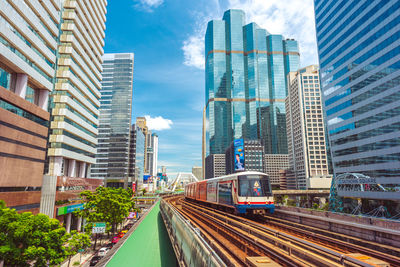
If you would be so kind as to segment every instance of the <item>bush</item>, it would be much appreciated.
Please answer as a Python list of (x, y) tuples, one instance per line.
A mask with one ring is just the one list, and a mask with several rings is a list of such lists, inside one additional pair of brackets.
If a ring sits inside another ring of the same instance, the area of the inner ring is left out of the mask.
[(80, 264), (80, 262), (76, 261), (73, 263), (73, 266), (79, 266)]

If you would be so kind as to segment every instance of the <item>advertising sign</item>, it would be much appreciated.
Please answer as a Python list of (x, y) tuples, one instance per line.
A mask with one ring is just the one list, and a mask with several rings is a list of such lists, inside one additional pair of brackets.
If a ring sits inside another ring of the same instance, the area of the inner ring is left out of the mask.
[(67, 206), (57, 208), (57, 216), (58, 216), (74, 212), (76, 210), (82, 210), (84, 206), (84, 204), (82, 203), (80, 204), (79, 204)]
[[(143, 181), (145, 181), (151, 180), (151, 175), (143, 175)], [(150, 182), (152, 181), (148, 181)]]
[(138, 217), (138, 213), (136, 212), (130, 212), (127, 218), (128, 219), (137, 219)]
[(92, 233), (105, 233), (106, 229), (106, 223), (104, 222), (96, 222), (98, 223), (93, 223)]
[(132, 184), (132, 190), (134, 194), (136, 191), (136, 182), (135, 182), (133, 183)]
[(240, 171), (244, 170), (244, 143), (243, 139), (238, 139), (234, 140), (234, 167), (235, 171)]

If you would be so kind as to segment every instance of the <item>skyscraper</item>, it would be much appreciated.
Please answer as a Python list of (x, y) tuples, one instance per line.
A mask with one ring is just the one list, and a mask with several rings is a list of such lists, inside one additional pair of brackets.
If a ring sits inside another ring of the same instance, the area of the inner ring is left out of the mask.
[[(107, 0), (88, 1), (64, 0), (56, 9), (61, 12), (60, 37), (58, 45), (53, 52), (58, 56), (54, 89), (50, 97), (51, 124), (50, 124), (48, 156), (48, 167), (43, 182), (47, 186), (42, 189), (41, 212), (53, 217), (55, 200), (62, 202), (73, 198), (74, 194), (77, 196), (79, 192), (67, 192), (71, 185), (82, 184), (83, 190), (90, 184), (96, 184), (99, 180), (93, 181), (90, 177), (90, 166), (95, 163), (95, 159), (99, 120), (100, 93), (102, 76), (102, 61), (105, 32), (106, 8)], [(65, 207), (56, 209), (56, 214), (61, 221), (63, 216), (67, 215), (66, 224), (71, 225), (71, 212), (64, 213)]]
[(331, 184), (331, 178), (328, 172), (328, 165), (326, 149), (324, 119), (321, 100), (321, 93), (318, 66), (312, 65), (295, 72), (290, 72), (288, 77), (289, 85), (288, 95), (286, 99), (286, 115), (289, 158), (289, 164), (296, 177), (297, 189), (308, 189), (314, 186), (320, 187), (330, 188)]
[(133, 82), (134, 53), (121, 53), (119, 54), (105, 54), (103, 57), (103, 70), (102, 74), (103, 78), (102, 83), (100, 104), (99, 131), (96, 159), (96, 163), (91, 170), (91, 174), (93, 178), (102, 178), (114, 183), (119, 181), (123, 182), (128, 179), (128, 171), (130, 133), (132, 106)]
[(147, 159), (146, 163), (147, 165), (146, 169), (148, 170), (148, 174), (152, 176), (157, 176), (158, 153), (158, 135), (155, 133), (150, 132), (152, 131), (148, 131), (147, 138), (148, 142), (147, 144), (146, 155)]
[(346, 173), (360, 173), (378, 179), (380, 184), (399, 186), (400, 170), (400, 37), (400, 2), (396, 0), (382, 1), (339, 1), (315, 0), (316, 28), (318, 44), (324, 105), (327, 117), (327, 126), (332, 155), (333, 167), (335, 175)]
[(223, 20), (213, 20), (208, 23), (205, 40), (206, 82), (206, 123), (207, 127), (206, 140), (207, 154), (222, 154), (234, 139), (262, 139), (267, 154), (287, 153), (287, 149), (284, 100), (287, 94), (286, 75), (291, 71), (297, 71), (299, 64), (299, 55), (297, 42), (293, 40), (284, 40), (282, 36), (270, 34), (255, 23), (245, 24), (245, 13), (241, 10), (229, 10), (224, 13)]
[(137, 183), (137, 189), (141, 188), (143, 184), (144, 165), (145, 149), (145, 136), (143, 132), (143, 129), (134, 124), (133, 124), (131, 128), (131, 133), (129, 159), (129, 178), (131, 183)]
[(0, 199), (4, 200), (8, 207), (21, 211), (39, 212), (42, 183), (50, 115), (48, 111), (48, 101), (49, 95), (53, 89), (53, 80), (55, 72), (57, 41), (59, 37), (60, 5), (57, 1), (41, 1), (34, 4), (30, 1), (0, 1)]

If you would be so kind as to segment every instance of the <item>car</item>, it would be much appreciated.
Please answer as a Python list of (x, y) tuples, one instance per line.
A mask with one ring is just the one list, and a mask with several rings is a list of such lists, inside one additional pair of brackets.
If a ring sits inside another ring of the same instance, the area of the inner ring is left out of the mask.
[(90, 262), (90, 266), (94, 266), (104, 257), (102, 256), (96, 256), (92, 257), (92, 258)]
[(107, 248), (111, 249), (113, 247), (113, 243), (108, 243), (104, 246)]
[(97, 254), (99, 256), (105, 256), (106, 254), (109, 250), (110, 249), (106, 247), (102, 247), (102, 249), (101, 247)]
[(123, 230), (120, 232), (126, 234), (128, 231), (129, 230)]
[(120, 238), (122, 238), (125, 234), (126, 233), (120, 232), (119, 232), (117, 236)]
[(115, 244), (119, 241), (120, 237), (118, 236), (114, 236), (112, 239), (111, 243), (114, 244)]

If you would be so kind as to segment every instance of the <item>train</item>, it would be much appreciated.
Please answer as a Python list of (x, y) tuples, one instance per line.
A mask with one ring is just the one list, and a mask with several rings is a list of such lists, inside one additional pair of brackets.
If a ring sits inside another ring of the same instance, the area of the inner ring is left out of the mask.
[(231, 211), (236, 214), (248, 214), (267, 213), (265, 212), (273, 213), (275, 208), (274, 200), (272, 194), (271, 186), (269, 176), (264, 173), (253, 171), (245, 171), (197, 182), (189, 183), (185, 186), (184, 194), (186, 199), (193, 201), (201, 202), (207, 205)]

